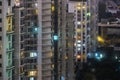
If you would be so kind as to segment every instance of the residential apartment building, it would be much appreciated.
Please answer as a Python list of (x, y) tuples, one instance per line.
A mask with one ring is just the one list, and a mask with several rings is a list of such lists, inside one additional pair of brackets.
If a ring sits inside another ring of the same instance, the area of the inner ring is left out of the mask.
[(89, 45), (90, 33), (89, 35), (90, 30), (89, 32), (90, 27), (89, 22), (90, 24), (90, 4), (88, 0), (88, 2), (86, 1), (73, 1), (71, 0), (69, 4), (69, 13), (73, 13), (74, 15), (74, 20), (73, 18), (74, 22), (74, 31), (75, 29), (74, 34), (74, 56), (78, 57), (76, 56), (80, 55), (82, 57), (81, 60), (81, 62), (86, 62), (87, 60), (87, 54), (89, 51), (88, 47)]
[(96, 0), (80, 0), (82, 1), (74, 0), (70, 0), (68, 6), (68, 12), (74, 15), (74, 18), (72, 19), (74, 22), (74, 40), (73, 38), (74, 44), (74, 52), (75, 62), (82, 62), (78, 65), (80, 65), (80, 70), (82, 67), (82, 63), (86, 63), (87, 61), (87, 59), (89, 56), (90, 55), (96, 50), (97, 42), (97, 37), (96, 39), (98, 31), (97, 24), (97, 19), (98, 13), (97, 15), (98, 8), (97, 10), (98, 6), (97, 8), (98, 1)]
[[(54, 0), (0, 0), (0, 47), (1, 51), (0, 56), (0, 80), (54, 80), (54, 76), (56, 73), (54, 72), (55, 66), (55, 56), (54, 48), (55, 50), (53, 38), (55, 30), (54, 21), (54, 9), (56, 8)], [(89, 50), (87, 46), (89, 46), (91, 38), (90, 37), (90, 31), (91, 27), (89, 26), (90, 20), (90, 15), (91, 17), (90, 10), (91, 9), (90, 4), (91, 4), (89, 0), (88, 1), (84, 0), (83, 2), (79, 1), (58, 0), (57, 3), (58, 3), (57, 7), (58, 13), (57, 15), (58, 19), (57, 28), (58, 44), (57, 53), (58, 57), (57, 59), (58, 65), (57, 70), (58, 68), (58, 79), (61, 80), (74, 80), (75, 77), (74, 72), (74, 56), (78, 55), (79, 54), (87, 55), (90, 49)], [(84, 60), (82, 59), (81, 58), (82, 63), (83, 61), (87, 62), (87, 56), (85, 56)], [(96, 30), (95, 28), (94, 31)]]
[(16, 72), (16, 80), (18, 79), (21, 80), (51, 80), (52, 78), (52, 63), (51, 59), (52, 55), (52, 41), (51, 16), (51, 1), (49, 0), (43, 0), (45, 1), (39, 0), (22, 0), (18, 2), (14, 8), (14, 13), (15, 13), (14, 17), (15, 21), (15, 42), (15, 51), (16, 61), (18, 61), (15, 66)]
[(14, 59), (13, 61), (14, 57), (14, 46), (13, 41), (14, 43), (13, 38), (13, 36), (14, 28), (12, 20), (13, 22), (13, 14), (12, 12), (13, 2), (9, 0), (0, 0), (0, 80), (14, 80)]

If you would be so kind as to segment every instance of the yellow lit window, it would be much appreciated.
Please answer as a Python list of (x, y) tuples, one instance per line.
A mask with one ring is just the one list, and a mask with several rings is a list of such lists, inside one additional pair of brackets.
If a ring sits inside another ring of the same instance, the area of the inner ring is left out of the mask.
[(80, 10), (81, 8), (82, 7), (78, 6), (77, 9)]
[(68, 59), (68, 56), (65, 56), (65, 59)]
[(81, 7), (84, 9), (87, 7), (85, 6)]
[(98, 36), (97, 39), (99, 42), (103, 42), (104, 44), (104, 39), (100, 36)]
[(36, 8), (35, 13), (38, 14), (38, 9), (37, 10)]
[(81, 29), (78, 29), (75, 31), (80, 32), (81, 32)]
[(24, 58), (24, 53), (22, 51), (20, 54), (21, 58)]
[(29, 76), (36, 76), (37, 75), (37, 71), (29, 71), (28, 77)]
[(20, 6), (20, 1), (19, 0), (15, 0), (15, 4), (16, 6)]
[(54, 64), (50, 65), (53, 67), (51, 68), (54, 68)]
[(52, 5), (51, 10), (54, 11), (55, 9), (54, 5), (53, 7)]

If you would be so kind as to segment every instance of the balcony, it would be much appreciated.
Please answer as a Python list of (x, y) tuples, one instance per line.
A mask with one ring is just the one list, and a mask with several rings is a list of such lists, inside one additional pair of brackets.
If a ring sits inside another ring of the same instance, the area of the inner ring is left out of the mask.
[(15, 68), (15, 66), (11, 65), (6, 67), (7, 70)]
[(9, 28), (8, 27), (7, 34), (12, 34), (14, 32), (13, 29)]
[(14, 49), (15, 48), (10, 48), (8, 49), (7, 47), (6, 51), (8, 52), (12, 52)]

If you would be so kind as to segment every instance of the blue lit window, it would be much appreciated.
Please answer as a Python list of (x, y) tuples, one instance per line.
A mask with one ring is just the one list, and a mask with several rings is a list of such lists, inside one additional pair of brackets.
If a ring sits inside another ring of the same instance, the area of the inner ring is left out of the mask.
[(53, 38), (54, 40), (58, 40), (58, 36), (56, 35), (54, 35)]
[(38, 31), (38, 28), (34, 28), (35, 31)]

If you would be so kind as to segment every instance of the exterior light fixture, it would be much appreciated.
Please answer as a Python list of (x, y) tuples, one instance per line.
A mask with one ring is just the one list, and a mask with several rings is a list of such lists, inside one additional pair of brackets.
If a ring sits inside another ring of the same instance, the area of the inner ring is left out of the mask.
[(53, 38), (53, 40), (57, 41), (58, 40), (58, 36), (56, 35), (54, 35)]

